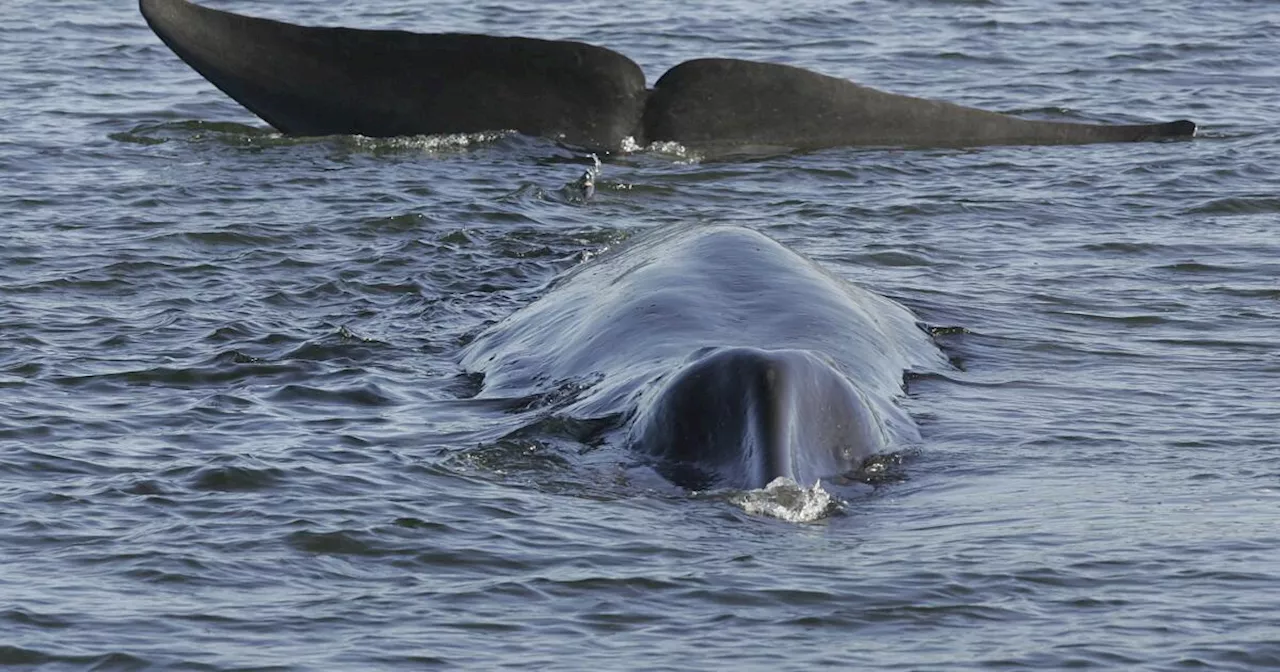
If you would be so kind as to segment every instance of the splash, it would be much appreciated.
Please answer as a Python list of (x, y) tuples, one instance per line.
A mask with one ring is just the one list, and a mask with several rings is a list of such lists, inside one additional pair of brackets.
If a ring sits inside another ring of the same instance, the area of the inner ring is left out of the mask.
[(130, 144), (153, 145), (176, 141), (196, 143), (215, 142), (231, 146), (255, 149), (333, 143), (351, 150), (374, 153), (401, 152), (420, 152), (426, 154), (449, 154), (492, 144), (517, 135), (515, 131), (510, 130), (432, 135), (401, 136), (384, 138), (359, 135), (313, 136), (291, 136), (282, 134), (272, 129), (231, 122), (215, 122), (200, 120), (182, 120), (140, 124), (128, 131), (108, 135), (113, 140)]
[(385, 151), (418, 151), (429, 154), (440, 153), (450, 153), (490, 144), (516, 135), (516, 131), (502, 130), (483, 132), (387, 137), (371, 137), (360, 135), (338, 136), (355, 148), (374, 152)]
[(647, 145), (642, 145), (631, 136), (622, 139), (620, 146), (620, 151), (625, 154), (634, 154), (644, 152), (667, 157), (680, 164), (691, 164), (698, 163), (703, 159), (702, 155), (675, 141), (658, 141), (652, 142)]
[(790, 522), (802, 523), (813, 522), (828, 517), (840, 509), (840, 501), (823, 488), (820, 482), (807, 488), (786, 477), (780, 477), (773, 480), (762, 489), (741, 492), (730, 497), (729, 501), (749, 514), (769, 516)]
[(602, 171), (602, 164), (597, 155), (593, 153), (589, 155), (593, 163), (579, 178), (568, 186), (568, 201), (576, 203), (584, 203), (591, 200), (596, 191), (596, 182)]

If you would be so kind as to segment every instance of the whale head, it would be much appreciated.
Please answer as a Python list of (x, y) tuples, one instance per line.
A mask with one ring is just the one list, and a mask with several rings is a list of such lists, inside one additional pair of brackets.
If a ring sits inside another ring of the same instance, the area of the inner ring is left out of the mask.
[(763, 487), (776, 478), (787, 477), (806, 487), (824, 478), (850, 473), (887, 443), (882, 422), (863, 394), (826, 358), (805, 350), (765, 350), (743, 347), (719, 349), (693, 360), (667, 378), (641, 408), (631, 440), (638, 449), (658, 459), (660, 472), (677, 484), (692, 489), (719, 487), (751, 489)]

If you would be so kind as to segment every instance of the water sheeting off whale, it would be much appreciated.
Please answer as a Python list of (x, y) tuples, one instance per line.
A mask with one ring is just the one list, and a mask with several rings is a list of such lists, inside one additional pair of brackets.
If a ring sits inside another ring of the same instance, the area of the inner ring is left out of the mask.
[(587, 386), (581, 397), (560, 412), (575, 418), (626, 417), (625, 441), (675, 483), (690, 488), (759, 488), (782, 476), (804, 485), (851, 472), (875, 452), (915, 440), (914, 424), (898, 405), (905, 370), (937, 367), (941, 353), (908, 310), (893, 301), (845, 283), (765, 235), (747, 229), (719, 226), (669, 229), (650, 233), (571, 272), (538, 300), (489, 328), (467, 347), (462, 366), (485, 377), (481, 398), (522, 398), (568, 382)]
[(616, 150), (628, 144), (673, 141), (689, 147), (761, 146), (803, 149), (848, 145), (963, 146), (1011, 144), (1067, 144), (1150, 140), (1194, 135), (1196, 125), (1189, 121), (1134, 125), (1101, 125), (1028, 120), (948, 103), (886, 93), (796, 67), (732, 59), (697, 59), (674, 66), (648, 90), (640, 66), (616, 51), (577, 42), (465, 34), (419, 34), (401, 31), (306, 27), (205, 8), (183, 0), (140, 0), (141, 12), (156, 34), (181, 58), (220, 89), (283, 133), (295, 135), (358, 134), (374, 137), (509, 130), (557, 139), (590, 149)]

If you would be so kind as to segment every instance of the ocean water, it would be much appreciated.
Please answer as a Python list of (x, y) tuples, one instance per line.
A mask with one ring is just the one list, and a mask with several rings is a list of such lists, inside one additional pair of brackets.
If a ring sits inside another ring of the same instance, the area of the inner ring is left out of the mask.
[[(572, 38), (612, 47), (638, 61), (652, 83), (668, 66), (703, 55), (789, 62), (883, 89), (1042, 118), (1124, 123), (1192, 118), (1202, 129), (1193, 141), (1121, 145), (920, 150), (842, 149), (718, 162), (667, 146), (605, 158), (592, 199), (574, 186), (592, 157), (547, 141), (504, 134), (400, 139), (283, 139), (188, 68), (149, 31), (132, 3), (5, 1), (0, 50), (0, 665), (20, 669), (883, 669), (948, 670), (1007, 669), (1254, 670), (1280, 668), (1280, 142), (1280, 6), (1270, 2), (1062, 2), (1000, 1), (608, 3), (209, 0), (212, 6), (302, 23)], [(638, 474), (625, 448), (588, 441), (589, 426), (557, 415), (554, 394), (516, 406), (473, 398), (481, 382), (461, 368), (462, 352), (487, 327), (545, 294), (558, 276), (656, 226), (731, 224), (763, 231), (853, 284), (899, 301), (931, 327), (948, 365), (908, 375), (904, 405), (921, 437), (896, 453), (891, 476), (842, 496), (834, 513), (801, 523), (752, 512), (731, 494), (684, 492)]]

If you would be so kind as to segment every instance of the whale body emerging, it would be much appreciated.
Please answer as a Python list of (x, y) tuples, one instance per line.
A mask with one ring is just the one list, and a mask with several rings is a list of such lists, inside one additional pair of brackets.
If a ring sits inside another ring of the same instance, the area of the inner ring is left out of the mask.
[(1193, 135), (1197, 126), (1189, 121), (1134, 125), (1103, 125), (1034, 121), (952, 104), (882, 92), (792, 66), (731, 59), (698, 59), (679, 64), (660, 77), (651, 91), (639, 66), (618, 52), (577, 42), (465, 34), (419, 34), (401, 31), (306, 27), (205, 8), (183, 0), (140, 0), (141, 12), (155, 33), (182, 59), (220, 89), (286, 135), (359, 134), (374, 137), (509, 130), (556, 139), (590, 149), (617, 150), (630, 140), (642, 145), (657, 141), (674, 141), (691, 148), (775, 147), (801, 149), (849, 145), (960, 146), (1011, 144), (1065, 144), (1149, 140)]
[(463, 368), (484, 374), (483, 398), (524, 397), (566, 380), (587, 384), (586, 393), (562, 412), (573, 417), (625, 416), (624, 440), (674, 483), (689, 488), (759, 488), (782, 476), (806, 485), (854, 471), (873, 453), (915, 439), (914, 425), (897, 403), (905, 370), (939, 366), (942, 355), (908, 310), (888, 299), (846, 283), (764, 235), (747, 229), (720, 226), (655, 231), (572, 271), (541, 298), (486, 330), (466, 348)]

